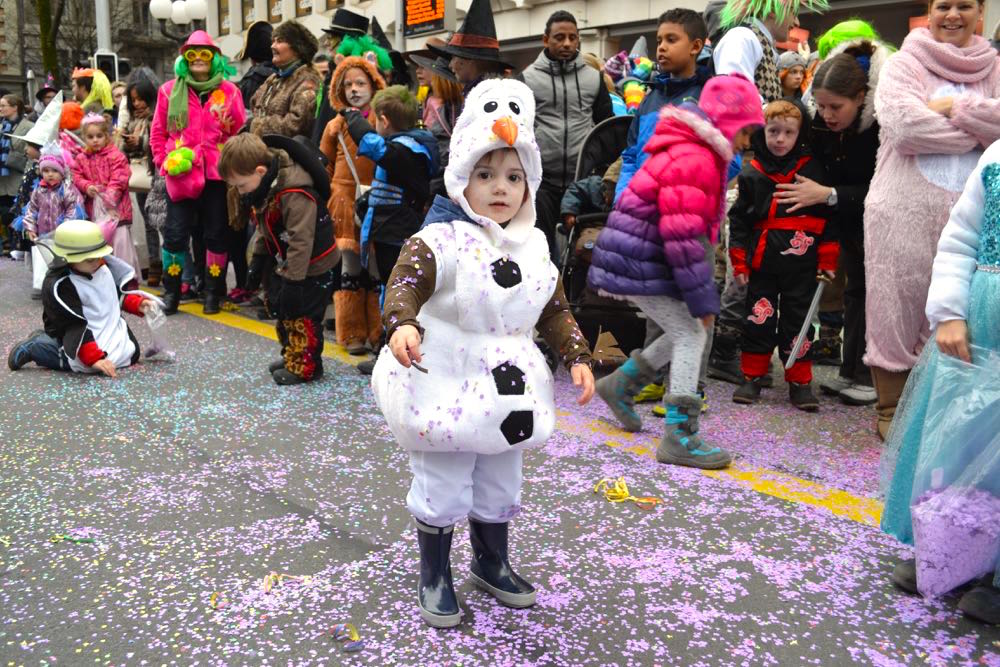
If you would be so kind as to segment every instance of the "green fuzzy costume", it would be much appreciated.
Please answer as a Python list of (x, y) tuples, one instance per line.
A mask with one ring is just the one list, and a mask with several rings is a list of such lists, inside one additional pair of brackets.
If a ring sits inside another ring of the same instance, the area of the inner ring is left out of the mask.
[(350, 35), (345, 35), (335, 52), (345, 57), (357, 56), (362, 57), (369, 52), (374, 52), (377, 59), (377, 68), (382, 72), (390, 72), (393, 68), (391, 58), (388, 51), (377, 44), (371, 36), (367, 35), (358, 36)]
[(789, 13), (797, 15), (803, 9), (814, 11), (823, 11), (829, 8), (828, 0), (729, 0), (723, 9), (721, 19), (723, 27), (728, 28), (738, 25), (751, 18), (762, 20), (770, 16), (775, 16), (778, 22), (783, 22)]

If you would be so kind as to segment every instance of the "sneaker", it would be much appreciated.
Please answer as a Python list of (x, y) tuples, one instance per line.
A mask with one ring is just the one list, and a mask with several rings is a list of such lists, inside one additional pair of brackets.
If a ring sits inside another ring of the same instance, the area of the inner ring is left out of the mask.
[(970, 591), (964, 594), (959, 602), (958, 607), (966, 616), (987, 624), (1000, 625), (1000, 590), (991, 584), (991, 579), (980, 583)]
[(916, 562), (913, 558), (899, 563), (894, 567), (891, 577), (892, 582), (901, 589), (909, 593), (914, 594), (918, 592), (917, 585)]
[(253, 295), (252, 293), (239, 287), (234, 288), (228, 293), (227, 298), (233, 303), (239, 305), (245, 305), (249, 303)]
[(743, 382), (740, 387), (735, 390), (732, 397), (733, 403), (748, 405), (758, 403), (762, 387), (761, 378), (753, 378), (745, 377)]
[(824, 382), (820, 384), (820, 389), (823, 394), (831, 396), (839, 396), (841, 392), (851, 387), (854, 383), (853, 381), (838, 375), (830, 380)]
[(12, 347), (9, 353), (7, 362), (8, 366), (11, 371), (18, 371), (31, 361), (31, 357), (26, 345), (32, 338), (28, 338), (17, 343)]
[(840, 392), (839, 396), (844, 403), (848, 405), (859, 406), (873, 405), (877, 399), (877, 395), (874, 387), (856, 383), (852, 383), (849, 387)]
[(791, 403), (797, 408), (807, 412), (816, 412), (819, 408), (819, 402), (812, 390), (811, 383), (789, 383), (789, 395)]
[(664, 385), (662, 384), (651, 383), (646, 385), (634, 396), (633, 400), (635, 404), (657, 401), (661, 401), (665, 392)]
[(377, 359), (378, 358), (373, 358), (361, 362), (357, 365), (357, 369), (360, 374), (368, 376), (372, 375)]

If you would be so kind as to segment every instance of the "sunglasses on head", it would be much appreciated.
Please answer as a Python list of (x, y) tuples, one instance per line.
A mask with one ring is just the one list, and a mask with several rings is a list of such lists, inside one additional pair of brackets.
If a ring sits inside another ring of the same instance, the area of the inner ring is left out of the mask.
[(210, 49), (204, 48), (202, 49), (191, 49), (184, 51), (183, 56), (189, 62), (193, 62), (197, 60), (210, 61), (214, 58), (214, 52)]

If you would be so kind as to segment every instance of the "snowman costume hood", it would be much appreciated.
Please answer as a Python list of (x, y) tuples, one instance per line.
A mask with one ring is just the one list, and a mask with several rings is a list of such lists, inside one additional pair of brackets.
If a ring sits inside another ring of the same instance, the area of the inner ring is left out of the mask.
[[(404, 248), (399, 261), (417, 262), (423, 271), (433, 268), (434, 290), (416, 316), (425, 332), (421, 348), (427, 372), (401, 366), (387, 349), (380, 355), (371, 379), (376, 400), (400, 446), (411, 451), (499, 454), (544, 444), (555, 426), (552, 375), (532, 336), (534, 328), (556, 289), (558, 272), (550, 260), (547, 239), (535, 226), (534, 197), (542, 178), (541, 158), (533, 134), (535, 105), (530, 88), (515, 80), (487, 80), (477, 85), (469, 95), (452, 136), (451, 160), (444, 175), (450, 199), (437, 198), (423, 227)], [(491, 150), (514, 147), (524, 169), (529, 192), (520, 208), (505, 226), (472, 210), (464, 193), (477, 162)]]
[[(477, 84), (466, 99), (462, 113), (456, 122), (451, 141), (451, 158), (444, 175), (445, 185), (450, 198), (459, 204), (469, 219), (486, 229), (495, 243), (503, 235), (515, 243), (522, 243), (534, 227), (536, 216), (534, 202), (542, 177), (541, 157), (534, 135), (535, 101), (531, 90), (523, 83), (510, 79), (490, 79)], [(525, 172), (528, 191), (525, 201), (504, 230), (495, 220), (476, 214), (471, 208), (464, 194), (475, 166), (482, 157), (493, 150), (511, 147), (515, 149)]]

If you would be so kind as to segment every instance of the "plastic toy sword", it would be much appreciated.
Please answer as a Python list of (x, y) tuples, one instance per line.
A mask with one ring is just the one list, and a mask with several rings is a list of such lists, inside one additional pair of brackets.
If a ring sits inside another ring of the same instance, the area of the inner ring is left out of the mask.
[(807, 334), (812, 326), (812, 321), (818, 311), (823, 293), (826, 285), (826, 281), (821, 280), (818, 284), (801, 329), (799, 332), (785, 366), (785, 370), (789, 370), (793, 366), (797, 359), (800, 351), (807, 338)]

